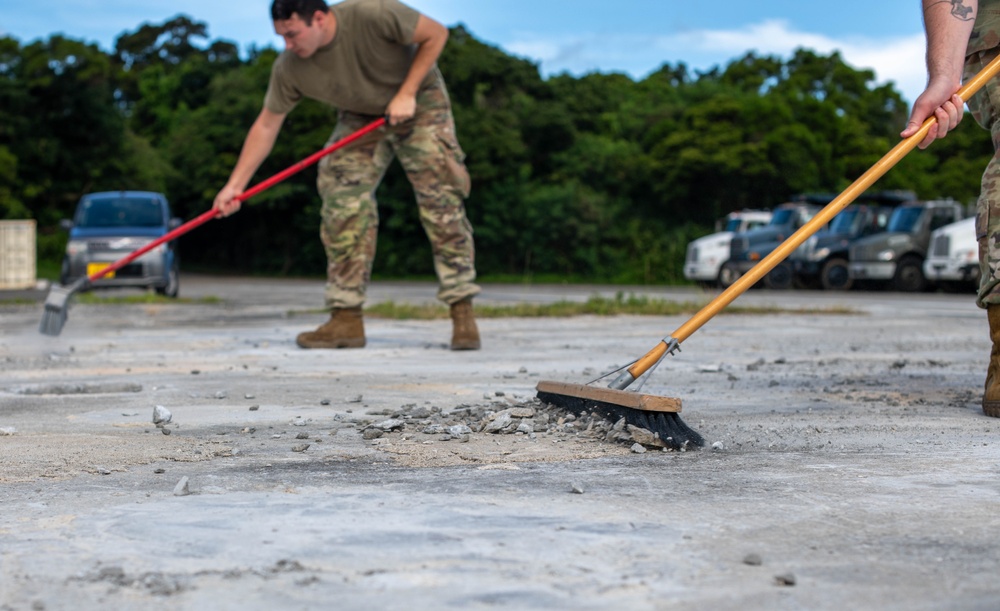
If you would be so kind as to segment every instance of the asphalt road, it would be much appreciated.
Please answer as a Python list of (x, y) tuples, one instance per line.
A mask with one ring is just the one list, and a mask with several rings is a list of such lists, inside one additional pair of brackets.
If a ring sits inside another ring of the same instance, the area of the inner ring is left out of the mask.
[[(543, 379), (584, 382), (637, 358), (687, 318), (639, 316), (480, 320), (484, 349), (470, 354), (449, 352), (449, 322), (365, 320), (370, 344), (361, 351), (302, 351), (294, 346), (294, 335), (321, 322), (322, 283), (184, 276), (183, 297), (219, 296), (219, 303), (73, 306), (64, 332), (57, 339), (39, 335), (40, 303), (0, 302), (0, 609), (683, 609), (997, 609), (1000, 602), (996, 568), (1000, 563), (1000, 422), (984, 417), (978, 407), (989, 347), (985, 317), (968, 295), (751, 291), (736, 304), (782, 306), (786, 313), (763, 315), (720, 314), (686, 342), (681, 353), (664, 361), (643, 391), (682, 399), (682, 418), (707, 438), (704, 450), (667, 452), (606, 439), (578, 421), (557, 420), (534, 400), (534, 384)], [(711, 297), (695, 289), (488, 285), (477, 303), (543, 302), (628, 292), (684, 302)], [(424, 283), (375, 283), (369, 301), (433, 302), (435, 288)], [(492, 433), (478, 426), (510, 408), (534, 410), (529, 429)], [(432, 425), (462, 421), (472, 432), (450, 436)], [(151, 420), (158, 404), (171, 412), (171, 421), (159, 429)], [(854, 314), (796, 313), (795, 309), (846, 307)]]

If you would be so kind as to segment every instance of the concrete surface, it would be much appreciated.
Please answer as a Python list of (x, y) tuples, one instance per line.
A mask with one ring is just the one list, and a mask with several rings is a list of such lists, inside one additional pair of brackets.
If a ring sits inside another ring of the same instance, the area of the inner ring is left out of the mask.
[[(0, 303), (0, 609), (681, 609), (1000, 609), (1000, 444), (1000, 422), (982, 416), (978, 405), (989, 347), (985, 317), (968, 295), (751, 291), (736, 304), (853, 308), (857, 314), (721, 314), (685, 342), (682, 353), (665, 360), (643, 392), (682, 398), (684, 419), (708, 440), (702, 451), (634, 453), (628, 443), (607, 441), (578, 422), (553, 420), (522, 433), (425, 434), (428, 423), (468, 422), (515, 406), (546, 411), (532, 399), (539, 379), (584, 382), (638, 357), (686, 320), (687, 316), (480, 320), (485, 349), (470, 353), (449, 352), (449, 322), (366, 320), (370, 345), (361, 351), (301, 351), (293, 335), (320, 323), (321, 282), (186, 277), (182, 280), (182, 297), (219, 296), (222, 302), (156, 305), (74, 305), (64, 332), (55, 339), (37, 334), (41, 305), (21, 302)], [(540, 302), (630, 291), (621, 287), (486, 287), (478, 303)], [(432, 302), (435, 288), (427, 283), (378, 283), (370, 301)], [(694, 289), (635, 289), (655, 297), (693, 302), (711, 297)], [(406, 425), (374, 439), (365, 433), (394, 417)], [(151, 422), (155, 406), (167, 408), (173, 419), (161, 429)]]

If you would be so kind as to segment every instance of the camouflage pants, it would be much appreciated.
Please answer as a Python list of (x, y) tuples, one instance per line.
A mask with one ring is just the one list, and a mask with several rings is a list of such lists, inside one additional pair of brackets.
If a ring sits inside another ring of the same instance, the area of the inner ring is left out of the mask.
[[(990, 130), (995, 153), (983, 173), (980, 195), (977, 203), (976, 234), (979, 245), (981, 281), (976, 304), (983, 308), (989, 305), (1000, 305), (1000, 82), (995, 78), (987, 82), (981, 90), (969, 100), (968, 105), (977, 122), (983, 127)], [(966, 58), (965, 77), (970, 79), (1000, 53), (1000, 49), (992, 49), (985, 52), (973, 54)]]
[[(397, 156), (415, 192), (421, 223), (431, 243), (435, 269), (439, 282), (438, 299), (450, 304), (479, 293), (475, 280), (473, 231), (465, 213), (464, 200), (469, 195), (470, 179), (464, 164), (464, 154), (457, 140), (450, 102), (446, 89), (442, 85), (425, 88), (418, 93), (416, 117), (406, 123), (384, 128), (325, 158), (319, 163), (317, 185), (322, 201), (321, 238), (326, 250), (328, 266), (325, 300), (328, 308), (356, 307), (364, 302), (376, 250), (378, 219), (375, 191), (393, 159)], [(343, 138), (378, 118), (341, 111), (329, 144)]]

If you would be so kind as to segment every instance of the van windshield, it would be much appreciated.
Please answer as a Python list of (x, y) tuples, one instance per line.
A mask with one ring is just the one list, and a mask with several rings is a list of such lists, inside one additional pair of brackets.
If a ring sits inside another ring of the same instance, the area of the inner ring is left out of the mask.
[(116, 197), (103, 199), (89, 199), (82, 202), (78, 209), (74, 223), (77, 227), (85, 228), (146, 227), (160, 227), (164, 225), (164, 216), (160, 203), (154, 199)]

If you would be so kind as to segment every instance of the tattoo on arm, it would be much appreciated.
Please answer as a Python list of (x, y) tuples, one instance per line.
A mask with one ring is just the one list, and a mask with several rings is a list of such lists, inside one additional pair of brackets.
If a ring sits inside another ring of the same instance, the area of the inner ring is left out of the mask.
[(950, 4), (951, 8), (950, 12), (952, 16), (961, 21), (975, 21), (975, 16), (972, 7), (966, 5), (965, 0), (941, 0), (933, 4)]

